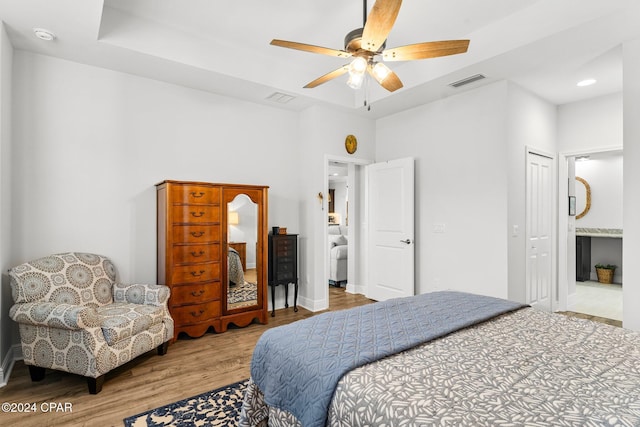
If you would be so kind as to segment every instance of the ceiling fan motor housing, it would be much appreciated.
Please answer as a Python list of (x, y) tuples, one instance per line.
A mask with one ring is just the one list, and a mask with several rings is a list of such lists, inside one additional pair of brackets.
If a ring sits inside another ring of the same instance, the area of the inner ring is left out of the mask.
[[(358, 52), (370, 52), (362, 48), (362, 40), (363, 28), (359, 28), (349, 32), (345, 37), (344, 42), (344, 46), (346, 51), (350, 53), (354, 54)], [(386, 45), (386, 39), (385, 41), (377, 52), (372, 52), (375, 54), (382, 52)]]

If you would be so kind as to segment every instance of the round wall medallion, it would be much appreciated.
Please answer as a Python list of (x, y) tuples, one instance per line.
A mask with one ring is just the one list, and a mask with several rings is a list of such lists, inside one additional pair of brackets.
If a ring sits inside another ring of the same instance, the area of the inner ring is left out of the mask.
[(348, 135), (345, 140), (345, 145), (346, 151), (350, 154), (352, 154), (356, 152), (357, 148), (357, 140), (355, 136), (353, 135)]

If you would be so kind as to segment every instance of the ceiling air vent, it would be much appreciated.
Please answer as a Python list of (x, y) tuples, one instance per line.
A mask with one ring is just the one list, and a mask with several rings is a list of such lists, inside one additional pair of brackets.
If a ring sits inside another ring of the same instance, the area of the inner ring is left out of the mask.
[(486, 76), (482, 74), (476, 74), (457, 81), (449, 84), (449, 86), (457, 88), (486, 78)]
[(278, 103), (285, 104), (296, 98), (293, 96), (278, 92), (274, 92), (265, 99), (270, 100)]

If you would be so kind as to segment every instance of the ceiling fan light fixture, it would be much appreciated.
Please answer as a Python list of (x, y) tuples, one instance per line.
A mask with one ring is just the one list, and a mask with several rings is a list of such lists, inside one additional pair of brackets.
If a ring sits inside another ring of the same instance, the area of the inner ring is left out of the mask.
[(391, 71), (385, 64), (379, 62), (378, 61), (373, 68), (373, 74), (377, 81), (380, 83), (385, 80), (388, 75), (389, 75)]
[(350, 72), (349, 78), (347, 82), (347, 85), (353, 89), (360, 89), (364, 80), (364, 73), (360, 73), (360, 74), (355, 73), (351, 74)]
[(357, 57), (350, 63), (349, 68), (349, 72), (351, 75), (356, 74), (362, 74), (366, 71), (367, 65), (367, 61), (365, 58), (361, 57)]
[(354, 89), (359, 89), (362, 85), (364, 78), (365, 72), (367, 68), (367, 60), (362, 57), (356, 57), (349, 65), (348, 69), (349, 77), (347, 84), (350, 87)]

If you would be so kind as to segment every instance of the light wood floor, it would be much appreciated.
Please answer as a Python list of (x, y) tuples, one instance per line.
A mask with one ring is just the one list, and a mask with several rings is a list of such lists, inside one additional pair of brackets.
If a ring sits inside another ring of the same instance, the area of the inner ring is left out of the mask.
[[(266, 329), (309, 317), (315, 314), (302, 308), (295, 314), (291, 308), (276, 311), (276, 318), (269, 317), (269, 325), (253, 324), (245, 328), (231, 328), (223, 334), (210, 333), (198, 339), (180, 339), (170, 347), (166, 356), (157, 356), (154, 350), (107, 374), (101, 394), (89, 395), (85, 378), (61, 372), (48, 370), (43, 382), (32, 383), (26, 366), (20, 360), (14, 367), (8, 384), (0, 390), (0, 402), (25, 403), (36, 403), (36, 413), (0, 413), (0, 425), (25, 427), (60, 426), (122, 426), (124, 418), (232, 383), (249, 377), (251, 356), (258, 339)], [(367, 304), (373, 302), (363, 296), (345, 293), (344, 289), (330, 287), (331, 309), (336, 310)], [(48, 413), (41, 410), (41, 403), (71, 403), (72, 412)], [(607, 323), (607, 320), (573, 313), (564, 313)]]
[[(209, 333), (199, 339), (180, 339), (170, 346), (166, 355), (158, 356), (152, 351), (107, 374), (102, 391), (96, 395), (89, 395), (85, 378), (48, 369), (44, 381), (35, 383), (31, 382), (27, 368), (22, 361), (16, 362), (7, 385), (0, 389), (0, 402), (27, 403), (36, 403), (37, 412), (17, 414), (0, 412), (0, 426), (36, 427), (49, 426), (122, 426), (124, 418), (250, 377), (251, 355), (258, 339), (266, 329), (315, 315), (301, 307), (296, 314), (291, 307), (287, 309), (277, 310), (275, 318), (269, 317), (268, 325), (253, 324), (245, 328), (231, 328), (223, 334)], [(373, 302), (363, 296), (345, 293), (344, 289), (330, 288), (331, 310), (337, 310), (362, 305)], [(45, 413), (41, 411), (41, 403), (72, 403), (72, 413)]]

